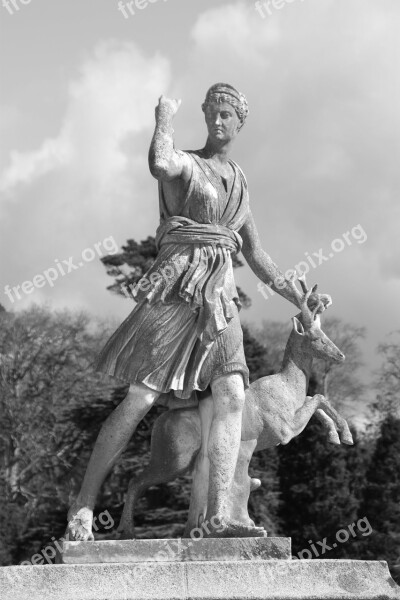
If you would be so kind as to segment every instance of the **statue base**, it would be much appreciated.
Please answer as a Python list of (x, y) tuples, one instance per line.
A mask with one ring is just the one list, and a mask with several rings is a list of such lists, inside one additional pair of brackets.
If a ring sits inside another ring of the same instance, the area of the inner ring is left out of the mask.
[[(64, 564), (41, 566), (13, 566), (0, 569), (0, 597), (4, 600), (229, 600), (400, 600), (400, 589), (391, 578), (386, 563), (381, 561), (321, 560), (290, 560), (290, 538), (250, 538), (244, 539), (210, 539), (197, 541), (185, 540), (137, 540), (90, 542), (65, 542), (61, 558)], [(165, 553), (167, 543), (177, 552), (168, 559)]]
[(174, 562), (203, 561), (224, 561), (283, 559), (291, 560), (291, 538), (275, 537), (265, 538), (231, 538), (185, 539), (127, 540), (84, 542), (64, 542), (62, 546), (63, 551), (59, 558), (59, 562), (66, 564), (109, 563)]

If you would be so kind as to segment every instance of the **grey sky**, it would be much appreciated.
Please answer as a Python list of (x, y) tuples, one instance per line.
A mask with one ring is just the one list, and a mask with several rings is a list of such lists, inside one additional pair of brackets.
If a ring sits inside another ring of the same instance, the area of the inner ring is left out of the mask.
[[(207, 88), (218, 80), (230, 82), (247, 95), (250, 109), (249, 120), (238, 138), (233, 156), (248, 176), (252, 207), (264, 247), (284, 271), (322, 249), (329, 259), (309, 273), (309, 280), (334, 297), (331, 314), (369, 329), (364, 351), (370, 368), (374, 366), (374, 349), (389, 331), (399, 328), (400, 283), (399, 119), (400, 3), (396, 0), (285, 0), (262, 19), (253, 2), (158, 0), (125, 19), (116, 0), (33, 0), (25, 5), (16, 0), (20, 10), (12, 12), (0, 6), (1, 31), (0, 176), (0, 301), (6, 308), (21, 309), (31, 302), (49, 302), (56, 307), (81, 307), (97, 315), (122, 320), (133, 307), (128, 300), (114, 297), (104, 289), (111, 281), (97, 258), (69, 274), (12, 302), (3, 292), (5, 285), (16, 286), (55, 266), (55, 262), (79, 255), (111, 235), (120, 246), (130, 237), (138, 240), (154, 234), (158, 219), (157, 186), (147, 169), (147, 153), (154, 121), (154, 107), (161, 92), (184, 99), (174, 126), (178, 148), (199, 148), (206, 139), (201, 105)], [(253, 305), (242, 317), (257, 323), (263, 318), (288, 319), (293, 313), (292, 307), (279, 297), (265, 299), (257, 289), (257, 280), (247, 266), (237, 272), (237, 282), (252, 297)], [(348, 233), (344, 249), (332, 251), (331, 243)], [(357, 230), (358, 240), (350, 233)]]

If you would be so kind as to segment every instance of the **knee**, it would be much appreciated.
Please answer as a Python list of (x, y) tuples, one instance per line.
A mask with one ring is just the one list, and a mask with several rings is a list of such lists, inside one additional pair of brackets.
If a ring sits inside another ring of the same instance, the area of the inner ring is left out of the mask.
[(214, 403), (214, 409), (215, 413), (230, 413), (241, 412), (243, 409), (245, 401), (245, 392), (241, 375), (233, 376), (221, 377), (215, 380), (212, 387)]
[(232, 396), (230, 400), (229, 407), (231, 412), (242, 412), (244, 406), (245, 400), (245, 396), (244, 391), (241, 393), (237, 393)]
[(134, 404), (139, 407), (144, 408), (150, 409), (159, 395), (159, 392), (151, 389), (147, 386), (143, 384), (131, 384), (127, 395), (125, 401), (129, 404)]

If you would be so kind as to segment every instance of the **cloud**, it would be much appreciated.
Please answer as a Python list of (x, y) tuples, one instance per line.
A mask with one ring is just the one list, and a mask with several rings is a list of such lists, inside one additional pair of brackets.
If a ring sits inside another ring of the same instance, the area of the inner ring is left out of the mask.
[[(399, 0), (352, 0), (348, 2), (309, 0), (288, 2), (263, 20), (251, 2), (219, 2), (207, 10), (198, 2), (197, 16), (184, 27), (189, 39), (183, 54), (181, 45), (171, 43), (171, 64), (163, 55), (147, 55), (134, 44), (114, 41), (100, 43), (86, 58), (69, 86), (68, 105), (57, 136), (44, 141), (32, 152), (14, 151), (0, 180), (4, 194), (0, 227), (0, 254), (10, 256), (10, 247), (19, 246), (7, 263), (7, 284), (21, 283), (53, 265), (55, 259), (66, 259), (110, 235), (121, 245), (129, 237), (139, 240), (154, 233), (158, 219), (156, 182), (148, 174), (147, 153), (154, 121), (154, 105), (161, 92), (184, 99), (174, 124), (176, 145), (181, 148), (201, 147), (206, 132), (200, 106), (208, 86), (218, 81), (230, 82), (247, 95), (251, 114), (234, 147), (233, 157), (242, 166), (248, 178), (251, 204), (263, 245), (283, 270), (297, 264), (306, 253), (329, 247), (330, 242), (360, 223), (369, 238), (363, 245), (353, 245), (313, 272), (313, 279), (334, 297), (334, 314), (361, 325), (367, 323), (372, 335), (369, 350), (384, 332), (394, 327), (396, 307), (400, 301), (400, 248), (398, 238), (400, 181), (398, 143), (400, 131), (398, 58), (400, 50), (397, 22), (400, 12)], [(103, 314), (111, 305), (112, 296), (103, 290), (108, 282), (103, 267), (95, 262), (59, 281), (53, 290), (43, 289), (43, 295), (60, 305), (84, 305)], [(290, 318), (292, 307), (275, 297), (267, 303), (257, 291), (255, 277), (246, 269), (239, 269), (236, 280), (254, 300), (247, 318)], [(164, 27), (181, 25), (170, 12)]]
[(210, 9), (199, 16), (192, 30), (194, 64), (202, 65), (206, 77), (202, 77), (201, 84), (205, 86), (218, 80), (225, 80), (237, 86), (248, 97), (250, 110), (248, 121), (236, 144), (234, 152), (248, 177), (254, 210), (257, 214), (262, 239), (267, 239), (278, 249), (281, 245), (281, 232), (290, 237), (292, 251), (299, 253), (308, 249), (311, 233), (317, 242), (331, 240), (359, 222), (371, 233), (364, 254), (386, 256), (388, 244), (391, 248), (389, 269), (381, 269), (381, 276), (386, 277), (388, 270), (394, 275), (393, 263), (400, 260), (395, 228), (389, 216), (397, 210), (400, 182), (397, 141), (400, 135), (399, 84), (398, 71), (394, 57), (400, 55), (400, 41), (396, 25), (400, 12), (400, 4), (389, 0), (384, 6), (371, 0), (354, 0), (345, 4), (307, 0), (307, 2), (288, 2), (263, 20), (255, 10), (254, 3), (235, 2)]
[(60, 169), (69, 169), (69, 176), (80, 182), (93, 181), (100, 189), (127, 168), (128, 158), (121, 145), (127, 136), (138, 134), (152, 125), (154, 116), (149, 108), (149, 98), (156, 98), (160, 91), (169, 85), (169, 65), (167, 60), (159, 55), (148, 59), (133, 44), (111, 41), (101, 43), (96, 47), (93, 56), (87, 58), (80, 69), (79, 77), (69, 85), (69, 104), (60, 132), (56, 138), (44, 140), (39, 148), (31, 152), (12, 151), (10, 164), (0, 176), (0, 191), (11, 192), (20, 184), (30, 184), (47, 173)]
[[(146, 237), (154, 230), (157, 219), (157, 184), (148, 171), (147, 154), (154, 121), (154, 107), (161, 92), (168, 90), (170, 79), (169, 61), (159, 54), (148, 56), (130, 42), (100, 42), (81, 65), (74, 80), (68, 85), (68, 102), (58, 135), (44, 140), (37, 149), (27, 152), (13, 151), (8, 165), (0, 178), (2, 193), (0, 232), (0, 256), (10, 256), (10, 248), (19, 247), (12, 260), (3, 265), (2, 283), (14, 286), (32, 280), (34, 276), (53, 266), (55, 261), (81, 256), (81, 251), (112, 235), (119, 246), (129, 237)], [(29, 301), (39, 301), (44, 295), (56, 305), (82, 306), (93, 307), (99, 294), (103, 292), (105, 304), (112, 305), (112, 295), (103, 291), (108, 282), (104, 268), (97, 259), (84, 268), (58, 280), (54, 287), (36, 291), (14, 306), (21, 307)]]
[(281, 35), (281, 30), (279, 20), (272, 20), (267, 23), (263, 22), (254, 10), (253, 4), (250, 11), (247, 4), (240, 2), (233, 4), (227, 4), (206, 11), (199, 16), (191, 32), (191, 36), (198, 50), (200, 50), (203, 57), (212, 55), (218, 65), (229, 61), (238, 68), (241, 64), (251, 65), (253, 69), (267, 65), (269, 60), (268, 50), (279, 42)]

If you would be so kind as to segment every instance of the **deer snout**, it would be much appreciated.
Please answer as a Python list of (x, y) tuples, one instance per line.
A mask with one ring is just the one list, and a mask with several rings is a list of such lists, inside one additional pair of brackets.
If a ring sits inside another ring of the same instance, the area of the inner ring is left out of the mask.
[(340, 351), (338, 351), (337, 357), (336, 359), (338, 363), (341, 363), (345, 361), (345, 355)]

